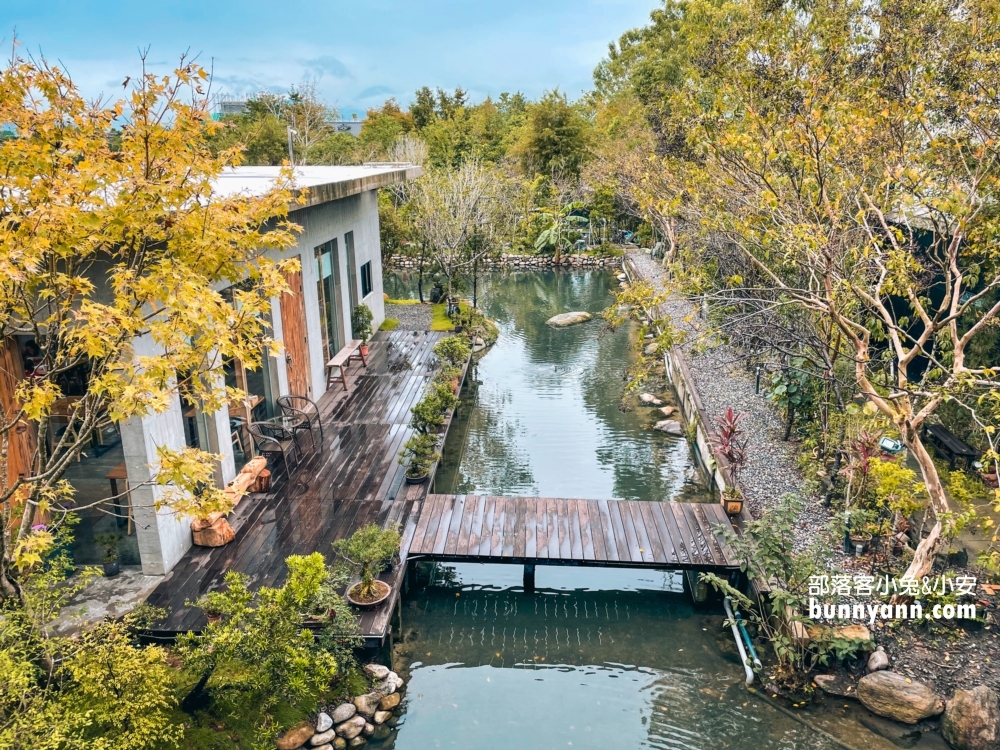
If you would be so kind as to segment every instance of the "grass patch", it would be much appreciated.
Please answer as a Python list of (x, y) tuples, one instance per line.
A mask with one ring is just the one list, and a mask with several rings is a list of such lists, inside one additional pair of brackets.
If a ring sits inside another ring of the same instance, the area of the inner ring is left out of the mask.
[(421, 304), (418, 299), (386, 299), (384, 304), (395, 305), (414, 305)]
[(453, 322), (446, 313), (447, 307), (446, 303), (432, 305), (432, 319), (430, 327), (430, 331), (452, 331), (454, 326)]
[(379, 327), (379, 331), (390, 331), (395, 329), (399, 326), (400, 322), (398, 319), (392, 318), (386, 318)]

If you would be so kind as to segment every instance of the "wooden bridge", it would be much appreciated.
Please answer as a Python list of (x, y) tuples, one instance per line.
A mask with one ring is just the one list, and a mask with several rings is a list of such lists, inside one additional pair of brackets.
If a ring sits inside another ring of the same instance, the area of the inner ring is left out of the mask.
[(428, 495), (409, 522), (405, 539), (408, 558), (422, 557), (454, 561), (659, 568), (686, 570), (733, 569), (739, 566), (723, 532), (733, 526), (719, 504), (463, 495)]

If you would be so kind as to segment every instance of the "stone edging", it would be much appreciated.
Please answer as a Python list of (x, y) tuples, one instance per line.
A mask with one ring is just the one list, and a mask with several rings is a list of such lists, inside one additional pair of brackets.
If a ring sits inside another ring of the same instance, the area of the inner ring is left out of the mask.
[[(623, 257), (609, 256), (605, 257), (577, 254), (564, 254), (557, 265), (552, 255), (528, 255), (504, 254), (498, 259), (484, 259), (483, 267), (530, 268), (555, 267), (589, 267), (614, 268), (622, 265)], [(395, 255), (390, 258), (388, 266), (392, 268), (418, 268), (419, 262), (407, 256)]]

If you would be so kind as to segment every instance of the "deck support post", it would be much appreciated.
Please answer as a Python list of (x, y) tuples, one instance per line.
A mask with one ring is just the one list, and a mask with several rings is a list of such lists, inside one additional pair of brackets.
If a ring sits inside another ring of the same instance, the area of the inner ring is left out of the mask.
[(523, 584), (524, 592), (531, 594), (535, 591), (535, 563), (524, 563)]

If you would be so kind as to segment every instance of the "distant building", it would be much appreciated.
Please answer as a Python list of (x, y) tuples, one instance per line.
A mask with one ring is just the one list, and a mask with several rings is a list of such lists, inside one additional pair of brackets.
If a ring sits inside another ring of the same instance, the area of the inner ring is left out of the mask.
[(354, 119), (350, 120), (339, 120), (332, 123), (334, 130), (339, 133), (348, 133), (355, 137), (359, 137), (364, 120), (358, 119)]

